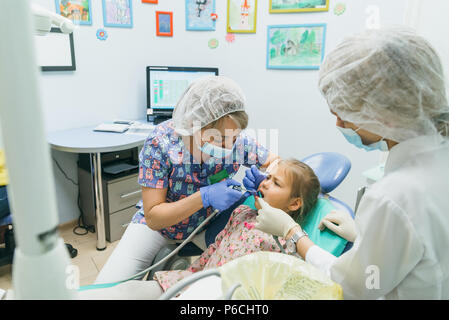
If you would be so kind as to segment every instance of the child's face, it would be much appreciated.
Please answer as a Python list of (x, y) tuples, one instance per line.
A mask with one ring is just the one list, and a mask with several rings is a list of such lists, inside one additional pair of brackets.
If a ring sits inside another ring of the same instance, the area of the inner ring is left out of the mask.
[[(258, 189), (262, 194), (264, 200), (271, 206), (275, 208), (281, 209), (286, 212), (298, 210), (301, 206), (301, 198), (290, 199), (291, 189), (291, 185), (286, 174), (285, 170), (282, 165), (276, 165), (271, 171), (265, 180), (261, 182)], [(260, 209), (259, 205), (256, 200), (256, 208)]]

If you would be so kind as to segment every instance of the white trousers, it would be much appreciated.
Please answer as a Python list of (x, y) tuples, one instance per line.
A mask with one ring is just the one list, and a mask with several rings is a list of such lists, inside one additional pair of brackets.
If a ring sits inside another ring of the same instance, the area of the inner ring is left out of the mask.
[(130, 223), (124, 233), (121, 239), (97, 277), (95, 283), (108, 283), (120, 281), (130, 277), (142, 271), (150, 266), (156, 255), (163, 247), (173, 242), (165, 238), (156, 231), (150, 229), (147, 225)]

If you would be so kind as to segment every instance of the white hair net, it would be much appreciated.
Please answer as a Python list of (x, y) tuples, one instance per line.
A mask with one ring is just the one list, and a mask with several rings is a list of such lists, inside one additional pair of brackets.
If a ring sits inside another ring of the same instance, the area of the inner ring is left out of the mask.
[(439, 57), (430, 44), (411, 29), (404, 27), (388, 27), (377, 30), (372, 30), (347, 38), (328, 55), (323, 63), (320, 73), (319, 87), (329, 106), (342, 120), (351, 122), (365, 130), (394, 141), (399, 142), (422, 135), (440, 134), (449, 137), (449, 111), (442, 65)]
[(245, 97), (240, 87), (232, 80), (226, 77), (220, 76), (207, 76), (196, 80), (192, 82), (178, 102), (173, 113), (173, 118), (175, 131), (184, 136), (192, 135), (194, 131), (204, 127), (228, 114), (238, 111), (244, 111), (245, 103)]

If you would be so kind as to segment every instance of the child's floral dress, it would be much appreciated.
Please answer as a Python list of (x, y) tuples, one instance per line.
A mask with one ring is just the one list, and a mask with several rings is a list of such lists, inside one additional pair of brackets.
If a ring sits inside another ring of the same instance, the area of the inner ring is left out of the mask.
[[(209, 246), (198, 259), (193, 262), (190, 267), (186, 270), (160, 271), (155, 273), (154, 280), (157, 280), (164, 291), (180, 280), (196, 272), (211, 268), (216, 268), (236, 258), (256, 252), (261, 251), (267, 251), (280, 252), (279, 248), (272, 236), (254, 228), (254, 225), (256, 221), (257, 211), (245, 205), (241, 205), (233, 211), (228, 222), (223, 230), (217, 236), (214, 243)], [(284, 245), (286, 240), (279, 238), (280, 243)]]

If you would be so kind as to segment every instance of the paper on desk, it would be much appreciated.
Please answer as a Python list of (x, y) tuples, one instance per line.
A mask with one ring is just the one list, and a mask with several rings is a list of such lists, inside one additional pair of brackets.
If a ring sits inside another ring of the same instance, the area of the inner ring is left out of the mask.
[(134, 123), (129, 127), (128, 131), (125, 132), (125, 134), (130, 134), (134, 135), (147, 136), (151, 133), (155, 126), (153, 124), (145, 123)]

